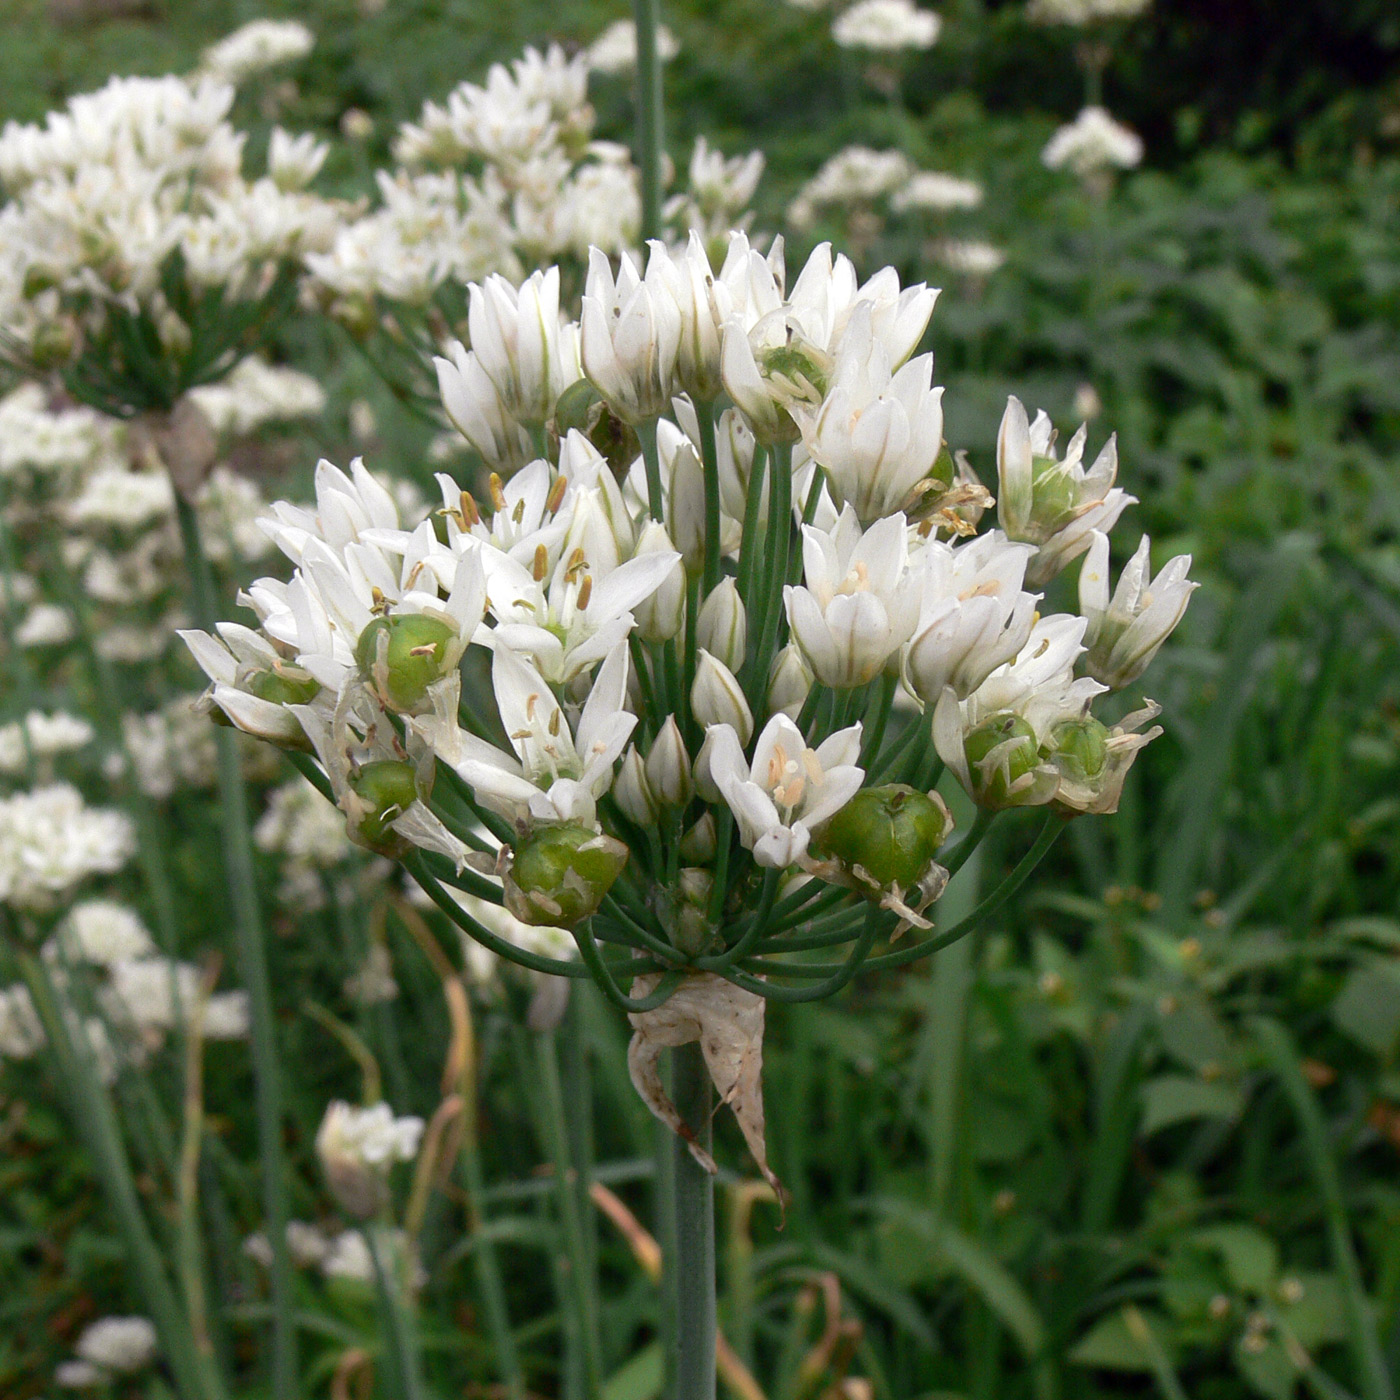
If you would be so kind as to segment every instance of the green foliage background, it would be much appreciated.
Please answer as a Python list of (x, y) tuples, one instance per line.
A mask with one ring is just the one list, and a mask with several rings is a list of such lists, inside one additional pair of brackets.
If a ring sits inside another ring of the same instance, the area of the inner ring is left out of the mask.
[[(1071, 37), (1026, 25), (1017, 6), (951, 0), (942, 42), (907, 66), (903, 105), (882, 99), (829, 37), (826, 17), (758, 0), (664, 6), (682, 55), (668, 68), (671, 150), (682, 161), (694, 135), (769, 156), (757, 226), (773, 227), (788, 199), (829, 153), (850, 142), (899, 146), (920, 166), (968, 174), (987, 186), (968, 228), (1008, 251), (985, 285), (950, 280), (930, 332), (949, 406), (949, 439), (989, 469), (996, 424), (1009, 391), (1067, 421), (1077, 388), (1091, 384), (1104, 404), (1090, 437), (1119, 432), (1123, 484), (1143, 499), (1132, 518), (1152, 534), (1155, 554), (1191, 551), (1203, 585), (1151, 691), (1166, 706), (1167, 734), (1140, 761), (1117, 819), (1082, 819), (1059, 850), (1034, 898), (928, 966), (857, 983), (840, 1001), (771, 1015), (767, 1077), (775, 1165), (794, 1195), (784, 1229), (731, 1189), (722, 1325), (774, 1398), (830, 1394), (836, 1364), (802, 1368), (821, 1331), (823, 1309), (803, 1290), (834, 1275), (852, 1331), (850, 1371), (883, 1399), (1144, 1394), (1389, 1399), (1400, 1371), (1400, 18), (1391, 4), (1160, 5), (1125, 35), (1109, 74), (1107, 102), (1148, 140), (1146, 164), (1106, 200), (1045, 169), (1037, 157), (1081, 99)], [(124, 18), (53, 23), (39, 0), (9, 0), (0, 24), (0, 114), (28, 120), (109, 74), (182, 70), (223, 31), (271, 12), (309, 19), (319, 46), (279, 102), (279, 120), (332, 135), (349, 107), (367, 111), (376, 134), (362, 150), (340, 143), (326, 184), (345, 193), (363, 190), (394, 126), (528, 40), (585, 42), (621, 11), (596, 3), (392, 0), (376, 15), (351, 4), (155, 3)], [(39, 1072), (0, 1081), (0, 1394), (42, 1395), (81, 1322), (105, 1311), (137, 1311), (85, 1166), (76, 1157)], [(281, 929), (273, 961), (291, 1064), (300, 1212), (317, 1210), (309, 1148), (322, 1104), (354, 1090), (322, 1032), (297, 1013), (312, 997), (350, 1015), (381, 1057), (398, 1111), (429, 1112), (446, 1028), (436, 981), (396, 927), (390, 930), (403, 994), (392, 1013), (343, 1011), (342, 977), (359, 964), (363, 926)], [(534, 1387), (554, 1393), (555, 1311), (518, 1006), (488, 1008), (480, 1024), (483, 1135), (501, 1248)], [(308, 467), (317, 452), (348, 457), (347, 403), (368, 397), (379, 412), (370, 465), (428, 480), (422, 428), (323, 327), (298, 324), (287, 333), (287, 357), (320, 372), (334, 392), (328, 418), (278, 455)], [(231, 1213), (209, 1220), (220, 1288), (253, 1299), (237, 1238), (257, 1225), (245, 1067), (237, 1050), (211, 1055), (209, 1100), (218, 1120), (211, 1170)], [(625, 1029), (600, 1004), (585, 1016), (600, 1157), (610, 1181), (647, 1220), (651, 1128), (621, 1066)], [(426, 1335), (443, 1395), (491, 1380), (460, 1224), (444, 1210), (432, 1221)], [(616, 1400), (643, 1400), (656, 1296), (619, 1244), (603, 1237), (605, 1336)], [(223, 937), (208, 899), (215, 833), (199, 796), (165, 812), (192, 942)], [(315, 1392), (323, 1393), (336, 1350), (373, 1327), (363, 1297), (312, 1292), (301, 1301), (319, 1321), (307, 1332)], [(988, 843), (948, 898), (969, 901), (1023, 850), (1024, 832)], [(879, 250), (902, 274), (937, 280), (920, 234), (889, 236)], [(631, 94), (623, 80), (597, 79), (603, 133), (627, 139)], [(738, 1138), (724, 1128), (724, 1156), (741, 1175)]]

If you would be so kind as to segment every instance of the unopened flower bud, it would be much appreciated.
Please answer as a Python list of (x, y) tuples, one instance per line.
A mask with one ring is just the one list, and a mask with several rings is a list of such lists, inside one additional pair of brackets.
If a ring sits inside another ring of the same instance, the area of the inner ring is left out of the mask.
[(679, 950), (693, 957), (703, 952), (710, 942), (713, 932), (708, 917), (708, 908), (714, 883), (712, 871), (697, 867), (686, 867), (679, 872), (678, 888), (669, 930), (673, 942)]
[(769, 714), (783, 713), (796, 722), (813, 683), (812, 676), (796, 647), (790, 643), (776, 655), (770, 671), (767, 696)]
[(694, 787), (697, 795), (705, 802), (717, 805), (724, 800), (711, 772), (711, 760), (716, 734), (724, 732), (716, 727), (707, 730), (693, 768)]
[(729, 724), (739, 735), (741, 744), (747, 745), (753, 733), (753, 717), (738, 680), (727, 666), (702, 647), (699, 653), (696, 675), (691, 694), (692, 709), (697, 722), (705, 728), (717, 724)]
[(548, 927), (571, 927), (594, 913), (625, 865), (630, 851), (622, 842), (577, 823), (563, 823), (539, 828), (515, 846), (511, 867), (504, 885), (505, 905), (516, 918), (529, 925)]
[(635, 746), (629, 746), (622, 759), (612, 790), (612, 795), (625, 816), (641, 827), (650, 827), (655, 821), (660, 809), (648, 783), (642, 758)]
[(1011, 805), (1014, 797), (1013, 786), (1033, 771), (1040, 760), (1034, 729), (1022, 716), (1009, 712), (990, 716), (965, 735), (964, 748), (975, 796), (979, 804), (994, 808)]
[(676, 548), (680, 551), (687, 572), (695, 576), (703, 569), (706, 543), (706, 515), (703, 470), (693, 445), (683, 438), (675, 447), (671, 460), (668, 518)]
[[(681, 626), (685, 613), (685, 575), (683, 569), (673, 568), (660, 586), (634, 609), (638, 635), (647, 642), (662, 642), (675, 637)], [(635, 556), (651, 553), (675, 553), (675, 547), (665, 526), (658, 521), (650, 520), (641, 531)]]
[(404, 760), (386, 759), (364, 763), (351, 774), (348, 781), (358, 810), (349, 814), (350, 837), (367, 848), (392, 858), (400, 858), (410, 850), (410, 843), (393, 830), (391, 824), (407, 810), (420, 796), (426, 798), (427, 792), (420, 792), (420, 775), (414, 764)]
[(736, 672), (744, 665), (747, 645), (747, 624), (746, 611), (733, 576), (726, 576), (706, 598), (696, 622), (696, 634), (699, 647), (709, 652), (731, 671)]
[(680, 853), (683, 859), (700, 864), (708, 863), (714, 858), (717, 847), (715, 822), (711, 813), (707, 812), (683, 835), (680, 845)]
[(877, 889), (906, 891), (916, 888), (929, 873), (938, 852), (952, 829), (951, 815), (937, 794), (925, 794), (900, 783), (862, 790), (831, 818), (819, 835), (820, 849), (864, 877)]
[(389, 708), (404, 712), (411, 711), (421, 704), (431, 683), (443, 676), (453, 663), (451, 647), (459, 640), (455, 629), (443, 620), (422, 614), (403, 613), (375, 618), (362, 632), (355, 649), (356, 660), (382, 702)]
[(693, 791), (690, 760), (675, 716), (671, 714), (663, 725), (646, 759), (645, 773), (648, 784), (656, 801), (663, 806), (680, 806), (689, 801)]

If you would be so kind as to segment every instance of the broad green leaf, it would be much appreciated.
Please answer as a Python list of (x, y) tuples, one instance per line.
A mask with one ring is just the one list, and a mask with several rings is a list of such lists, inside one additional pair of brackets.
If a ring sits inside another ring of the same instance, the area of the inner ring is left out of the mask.
[(1400, 972), (1380, 963), (1354, 969), (1346, 979), (1331, 1008), (1332, 1019), (1338, 1030), (1383, 1060), (1393, 1057), (1400, 1036)]
[[(1147, 1349), (1129, 1326), (1125, 1309), (1101, 1318), (1070, 1351), (1068, 1360), (1077, 1365), (1116, 1371), (1153, 1372), (1154, 1365)], [(1139, 1309), (1138, 1315), (1161, 1345), (1163, 1351), (1170, 1355), (1170, 1326), (1160, 1315)]]
[(1194, 1232), (1191, 1238), (1192, 1243), (1218, 1251), (1223, 1258), (1226, 1271), (1231, 1283), (1242, 1292), (1262, 1293), (1270, 1287), (1277, 1273), (1279, 1260), (1277, 1245), (1265, 1234), (1252, 1226), (1240, 1224), (1222, 1224)]
[(665, 1378), (665, 1360), (661, 1342), (655, 1340), (627, 1361), (605, 1381), (602, 1390), (602, 1400), (653, 1400), (661, 1393)]
[(1224, 1081), (1210, 1082), (1179, 1075), (1161, 1075), (1143, 1084), (1144, 1112), (1140, 1133), (1146, 1136), (1170, 1125), (1195, 1118), (1234, 1118), (1240, 1114), (1244, 1106), (1244, 1095), (1237, 1085)]

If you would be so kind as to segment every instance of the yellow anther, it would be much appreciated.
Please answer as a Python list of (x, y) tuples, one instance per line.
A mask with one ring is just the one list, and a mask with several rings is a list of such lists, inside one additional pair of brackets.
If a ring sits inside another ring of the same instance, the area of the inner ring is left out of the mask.
[(568, 482), (566, 476), (560, 475), (556, 479), (552, 486), (546, 501), (546, 509), (551, 514), (557, 513), (562, 505), (567, 489)]
[(536, 582), (541, 582), (544, 578), (547, 571), (548, 556), (545, 544), (541, 543), (537, 545), (534, 557), (532, 575)]
[(501, 479), (499, 474), (492, 472), (489, 479), (489, 488), (494, 510), (499, 511), (506, 509), (508, 503), (504, 495)]

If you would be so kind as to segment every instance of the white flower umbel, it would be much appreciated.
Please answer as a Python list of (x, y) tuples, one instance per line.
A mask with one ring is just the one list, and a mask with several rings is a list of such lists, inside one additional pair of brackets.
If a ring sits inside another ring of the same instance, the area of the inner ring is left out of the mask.
[(262, 72), (305, 56), (314, 46), (314, 35), (306, 26), (296, 21), (281, 21), (262, 19), (245, 24), (205, 50), (200, 64), (203, 70), (227, 82), (237, 85)]
[(45, 954), (58, 961), (84, 962), (99, 966), (110, 966), (118, 962), (144, 958), (156, 953), (154, 941), (138, 914), (127, 906), (110, 900), (94, 899), (81, 902), (72, 907), (45, 949)]
[(1036, 587), (1052, 579), (1064, 566), (1088, 549), (1094, 532), (1111, 530), (1124, 509), (1137, 499), (1113, 485), (1117, 472), (1116, 436), (1111, 436), (1089, 469), (1082, 464), (1088, 428), (1082, 424), (1071, 440), (1062, 460), (1055, 455), (1055, 428), (1042, 410), (1031, 424), (1020, 401), (1013, 396), (1008, 401), (997, 441), (998, 491), (998, 521), (1009, 538), (1039, 546), (1027, 569), (1027, 582)]
[(937, 41), (941, 28), (941, 19), (936, 13), (918, 8), (909, 0), (858, 0), (833, 21), (832, 32), (836, 42), (844, 47), (889, 51), (930, 48)]
[(136, 1316), (114, 1316), (101, 1319), (85, 1328), (74, 1348), (79, 1358), (107, 1373), (127, 1374), (141, 1370), (155, 1360), (157, 1345), (156, 1328), (147, 1318)]
[(983, 199), (983, 188), (978, 182), (944, 173), (928, 171), (916, 171), (891, 196), (891, 208), (897, 212), (912, 210), (946, 211), (979, 207)]
[(1115, 121), (1103, 107), (1091, 106), (1083, 109), (1073, 122), (1061, 127), (1054, 133), (1042, 152), (1042, 161), (1050, 169), (1066, 168), (1083, 179), (1115, 169), (1129, 169), (1141, 163), (1144, 148), (1141, 138), (1129, 128)]
[(35, 710), (27, 713), (23, 719), (0, 725), (0, 773), (11, 775), (23, 773), (31, 760), (50, 760), (58, 755), (83, 748), (92, 741), (95, 732), (90, 724), (80, 717), (60, 712), (50, 714)]
[(92, 875), (116, 872), (132, 857), (136, 848), (134, 829), (129, 819), (119, 812), (89, 807), (75, 787), (61, 783), (0, 799), (0, 903), (21, 911), (41, 912), (52, 907), (61, 897)]
[(781, 870), (800, 861), (807, 852), (813, 829), (843, 806), (861, 787), (865, 771), (858, 766), (861, 728), (858, 724), (834, 733), (815, 749), (809, 748), (802, 733), (784, 714), (774, 715), (757, 738), (752, 761), (746, 760), (737, 732), (725, 724), (709, 730), (709, 771), (713, 782), (736, 817), (743, 842), (759, 865)]
[(1141, 16), (1150, 6), (1153, 0), (1030, 0), (1027, 9), (1027, 17), (1038, 23), (1070, 25), (1080, 27), (1104, 21), (1127, 20)]
[[(635, 24), (632, 19), (619, 19), (610, 24), (585, 51), (587, 66), (594, 71), (609, 74), (625, 73), (635, 67), (637, 60), (637, 40)], [(667, 62), (675, 58), (679, 52), (679, 43), (667, 27), (659, 25), (656, 34), (657, 51), (662, 61)]]
[(1087, 620), (1085, 670), (1112, 690), (1120, 690), (1138, 680), (1182, 618), (1196, 584), (1187, 578), (1191, 555), (1173, 557), (1154, 578), (1151, 574), (1150, 541), (1145, 535), (1124, 570), (1110, 599), (1109, 592), (1109, 538), (1097, 530), (1083, 562), (1079, 579), (1080, 612)]
[(863, 533), (852, 506), (846, 505), (833, 531), (803, 526), (804, 587), (785, 587), (784, 593), (790, 630), (817, 680), (836, 689), (864, 686), (876, 677), (911, 634), (918, 616), (918, 593), (909, 571), (907, 526), (903, 515), (895, 514), (879, 520)]

